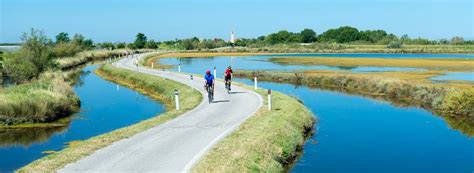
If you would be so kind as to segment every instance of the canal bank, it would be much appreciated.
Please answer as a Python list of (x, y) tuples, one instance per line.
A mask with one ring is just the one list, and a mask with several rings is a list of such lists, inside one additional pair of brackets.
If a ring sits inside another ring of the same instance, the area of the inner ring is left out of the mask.
[[(88, 137), (81, 141), (76, 141), (64, 149), (37, 160), (18, 170), (20, 172), (50, 171), (57, 170), (67, 164), (77, 160), (90, 154), (101, 148), (105, 147), (116, 141), (127, 138), (161, 123), (168, 121), (189, 110), (197, 106), (201, 99), (201, 95), (189, 88), (176, 82), (168, 81), (165, 83), (168, 85), (161, 85), (165, 79), (143, 74), (138, 74), (122, 69), (113, 70), (109, 64), (97, 70), (100, 75), (109, 80), (120, 83), (122, 85), (113, 84), (109, 89), (113, 91), (131, 90), (126, 87), (129, 87), (138, 90), (138, 92), (134, 91), (134, 94), (124, 98), (127, 102), (134, 103), (141, 100), (139, 96), (147, 98), (152, 98), (160, 101), (165, 104), (152, 107), (160, 109), (163, 111), (149, 112), (152, 113), (139, 121), (130, 122), (123, 126), (112, 131), (101, 133)], [(125, 105), (115, 108), (114, 114), (110, 114), (111, 117), (127, 112), (130, 117), (140, 117), (146, 115), (147, 109), (141, 108), (142, 103), (137, 103), (138, 105)], [(174, 89), (179, 89), (182, 93), (187, 93), (191, 96), (187, 101), (183, 102), (181, 110), (167, 109), (165, 112), (165, 107), (169, 107), (171, 96), (173, 97)], [(104, 99), (110, 99), (114, 100), (118, 97), (110, 96), (112, 97), (100, 97), (105, 101), (96, 104), (111, 108)], [(149, 95), (144, 97), (142, 94)]]
[[(283, 83), (264, 82), (260, 81), (258, 87), (269, 88), (298, 98), (313, 112), (318, 115), (319, 122), (314, 126), (316, 133), (305, 143), (303, 153), (290, 172), (346, 172), (352, 170), (363, 172), (414, 172), (467, 172), (471, 170), (474, 141), (462, 131), (473, 130), (469, 128), (458, 128), (465, 127), (470, 123), (469, 119), (462, 120), (444, 119), (433, 113), (409, 104), (400, 104), (354, 94), (349, 94), (335, 90), (316, 88), (310, 88), (305, 86)], [(217, 68), (217, 74), (221, 74), (226, 66), (231, 65), (237, 73), (239, 69), (254, 68), (258, 70), (265, 70), (269, 68), (259, 61), (257, 57), (250, 57), (252, 61), (245, 62), (244, 57), (230, 57), (198, 58), (174, 58), (162, 59), (158, 62), (167, 65), (173, 65), (172, 71), (178, 71), (178, 64), (182, 64), (180, 70), (187, 73), (202, 73), (207, 69)], [(235, 80), (252, 86), (254, 80), (240, 79)], [(445, 59), (454, 55), (438, 55)], [(420, 58), (426, 55), (412, 55)], [(388, 54), (387, 56), (401, 56), (405, 56)], [(284, 69), (294, 68), (290, 66)]]
[(137, 92), (122, 86), (107, 81), (92, 73), (98, 66), (92, 65), (84, 68), (80, 74), (79, 79), (73, 87), (73, 89), (80, 99), (82, 108), (79, 112), (70, 116), (70, 120), (57, 126), (51, 126), (39, 128), (5, 129), (0, 131), (0, 158), (0, 172), (11, 172), (37, 159), (44, 157), (51, 157), (43, 151), (57, 151), (61, 150), (71, 142), (85, 139), (136, 123), (166, 111), (163, 104)]

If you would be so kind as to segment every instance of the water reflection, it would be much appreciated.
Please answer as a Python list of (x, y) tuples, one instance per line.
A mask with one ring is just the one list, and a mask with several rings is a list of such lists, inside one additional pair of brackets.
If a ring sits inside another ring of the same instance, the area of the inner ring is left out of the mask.
[[(356, 67), (336, 66), (314, 65), (309, 66), (307, 65), (302, 65), (286, 64), (269, 62), (268, 59), (272, 56), (244, 56), (237, 58), (230, 56), (215, 56), (217, 57), (193, 58), (161, 58), (160, 63), (164, 65), (175, 65), (181, 64), (185, 68), (191, 68), (187, 70), (193, 71), (199, 69), (203, 67), (212, 68), (215, 66), (219, 69), (223, 69), (230, 65), (235, 69), (254, 70), (263, 70), (261, 69), (270, 70), (349, 70), (353, 72), (370, 72), (393, 71), (409, 71), (426, 70), (419, 68), (393, 67)], [(174, 70), (178, 70), (176, 66)]]
[(34, 144), (40, 144), (46, 142), (54, 134), (63, 132), (69, 127), (69, 123), (66, 124), (53, 127), (30, 128), (5, 129), (0, 129), (0, 147), (18, 146), (27, 147)]

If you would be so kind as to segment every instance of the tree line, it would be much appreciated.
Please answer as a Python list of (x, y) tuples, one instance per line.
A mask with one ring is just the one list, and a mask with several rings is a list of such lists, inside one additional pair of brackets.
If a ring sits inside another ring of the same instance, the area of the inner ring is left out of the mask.
[(467, 41), (462, 38), (457, 36), (450, 39), (433, 40), (422, 38), (411, 38), (407, 35), (403, 35), (399, 37), (394, 34), (381, 30), (359, 30), (356, 28), (348, 26), (344, 26), (337, 28), (328, 30), (318, 35), (313, 29), (304, 29), (299, 32), (290, 32), (286, 30), (282, 30), (277, 32), (255, 38), (240, 38), (233, 44), (224, 40), (219, 38), (209, 39), (200, 39), (196, 37), (184, 39), (178, 39), (159, 42), (152, 40), (154, 39), (148, 40), (144, 33), (138, 33), (134, 42), (128, 43), (123, 42), (115, 43), (108, 42), (100, 43), (96, 45), (98, 48), (109, 49), (119, 49), (123, 48), (136, 49), (140, 49), (144, 48), (151, 49), (161, 48), (166, 49), (189, 50), (211, 49), (216, 48), (230, 46), (255, 47), (271, 46), (278, 44), (295, 44), (328, 43), (351, 44), (362, 44), (383, 45), (387, 45), (388, 48), (399, 48), (403, 45), (453, 45), (474, 44), (474, 41), (469, 40)]
[(474, 44), (474, 41), (466, 41), (461, 37), (456, 36), (450, 39), (432, 40), (421, 38), (411, 38), (407, 35), (403, 35), (400, 37), (382, 30), (359, 30), (356, 28), (348, 26), (345, 26), (334, 29), (330, 29), (318, 35), (313, 29), (305, 29), (300, 32), (296, 32), (296, 33), (283, 30), (265, 36), (261, 36), (257, 38), (243, 39), (239, 39), (236, 43), (237, 46), (259, 46), (279, 44), (298, 43), (330, 43), (353, 44), (364, 44), (387, 45), (399, 45), (403, 44), (412, 45), (426, 45), (449, 44), (455, 45), (470, 44)]

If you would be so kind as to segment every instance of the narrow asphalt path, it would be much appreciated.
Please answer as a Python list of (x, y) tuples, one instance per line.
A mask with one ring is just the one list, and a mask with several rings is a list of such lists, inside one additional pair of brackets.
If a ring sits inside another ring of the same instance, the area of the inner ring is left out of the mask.
[[(73, 163), (67, 165), (58, 172), (188, 172), (197, 161), (216, 143), (234, 130), (249, 117), (253, 115), (262, 105), (262, 98), (257, 94), (253, 92), (237, 86), (233, 86), (233, 94), (227, 94), (223, 82), (216, 81), (215, 103), (209, 104), (204, 96), (205, 92), (203, 88), (204, 79), (200, 77), (194, 77), (194, 81), (190, 83), (190, 76), (185, 74), (144, 68), (134, 65), (136, 58), (124, 58), (115, 63), (114, 65), (127, 69), (171, 79), (190, 86), (200, 91), (203, 95), (203, 101), (199, 106), (177, 118), (140, 133), (130, 138), (119, 141), (109, 146), (97, 151), (93, 154)], [(137, 58), (143, 58), (146, 54), (139, 54)], [(180, 96), (184, 100), (186, 96)]]

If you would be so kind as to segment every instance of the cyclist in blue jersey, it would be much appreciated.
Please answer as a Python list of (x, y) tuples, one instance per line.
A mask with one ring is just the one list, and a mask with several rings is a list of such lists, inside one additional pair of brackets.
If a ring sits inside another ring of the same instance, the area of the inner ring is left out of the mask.
[(208, 93), (208, 95), (209, 103), (211, 103), (213, 99), (214, 93), (214, 86), (215, 82), (214, 77), (211, 73), (210, 70), (207, 70), (205, 76), (204, 75), (205, 82), (205, 86), (204, 84), (205, 89)]

